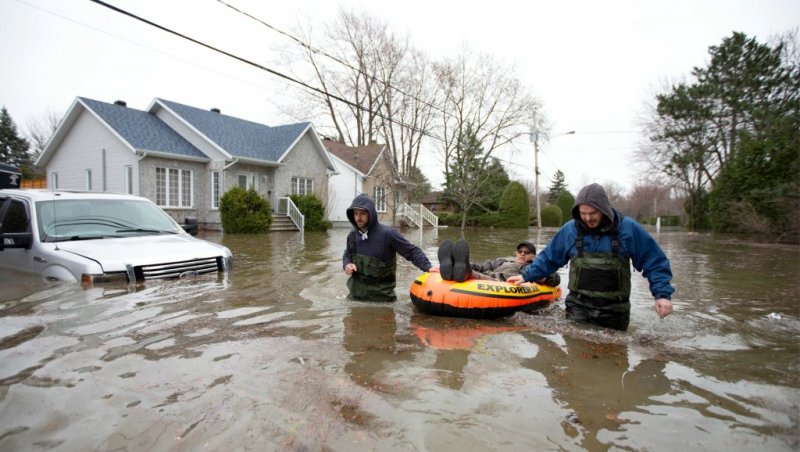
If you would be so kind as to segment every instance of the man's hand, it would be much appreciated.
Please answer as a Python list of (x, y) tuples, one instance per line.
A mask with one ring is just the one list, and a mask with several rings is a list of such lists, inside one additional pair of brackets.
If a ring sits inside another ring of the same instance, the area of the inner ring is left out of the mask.
[(440, 273), (440, 268), (438, 267), (431, 267), (428, 271), (428, 273)]
[(670, 299), (656, 299), (655, 302), (655, 309), (660, 318), (662, 319), (671, 313), (673, 308)]
[(515, 275), (510, 277), (506, 279), (506, 282), (516, 285), (518, 285), (523, 282), (524, 282), (524, 280), (523, 276), (519, 275)]
[(349, 263), (344, 267), (344, 271), (349, 277), (353, 273), (357, 271), (357, 268), (355, 264), (351, 263)]

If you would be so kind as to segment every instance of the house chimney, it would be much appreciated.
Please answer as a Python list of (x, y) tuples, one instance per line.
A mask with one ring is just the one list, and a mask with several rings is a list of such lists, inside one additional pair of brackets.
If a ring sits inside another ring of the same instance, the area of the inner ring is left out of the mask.
[(216, 113), (221, 113), (220, 109), (218, 108), (211, 108), (210, 111)]
[(123, 106), (121, 107), (126, 107), (127, 105), (125, 101), (123, 100), (117, 100), (113, 103), (116, 105)]

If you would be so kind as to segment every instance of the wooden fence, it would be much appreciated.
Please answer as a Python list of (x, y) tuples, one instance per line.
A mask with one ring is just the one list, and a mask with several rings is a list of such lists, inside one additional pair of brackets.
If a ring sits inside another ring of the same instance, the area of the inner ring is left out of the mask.
[(21, 181), (20, 188), (25, 189), (47, 188), (47, 181), (46, 177), (41, 179), (26, 180), (24, 179)]

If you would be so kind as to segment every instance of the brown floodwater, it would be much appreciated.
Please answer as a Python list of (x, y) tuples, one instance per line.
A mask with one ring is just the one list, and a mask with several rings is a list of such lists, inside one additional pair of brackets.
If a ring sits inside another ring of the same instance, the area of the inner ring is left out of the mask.
[[(230, 246), (236, 265), (229, 277), (166, 281), (131, 287), (81, 289), (77, 284), (48, 286), (35, 277), (0, 271), (0, 450), (159, 450), (504, 450), (579, 449), (680, 450), (797, 450), (800, 446), (800, 255), (799, 247), (761, 244), (726, 236), (663, 231), (656, 237), (673, 263), (675, 313), (659, 321), (642, 274), (634, 273), (631, 327), (624, 333), (566, 321), (561, 300), (533, 315), (521, 313), (494, 321), (431, 317), (415, 311), (407, 292), (419, 270), (399, 259), (397, 303), (349, 302), (341, 261), (347, 229), (336, 229), (323, 233), (274, 233), (263, 236), (208, 235), (204, 238)], [(516, 242), (531, 238), (541, 249), (555, 231), (467, 230), (473, 261), (512, 255)], [(461, 236), (457, 229), (403, 231), (435, 261), (438, 243)], [(560, 270), (565, 288), (569, 274)]]

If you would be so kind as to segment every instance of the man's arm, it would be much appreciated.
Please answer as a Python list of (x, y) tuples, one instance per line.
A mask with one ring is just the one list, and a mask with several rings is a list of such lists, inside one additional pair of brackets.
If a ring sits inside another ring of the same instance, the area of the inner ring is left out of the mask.
[(391, 228), (390, 231), (395, 251), (418, 268), (424, 272), (428, 272), (432, 266), (431, 262), (422, 250), (408, 241), (401, 233)]

